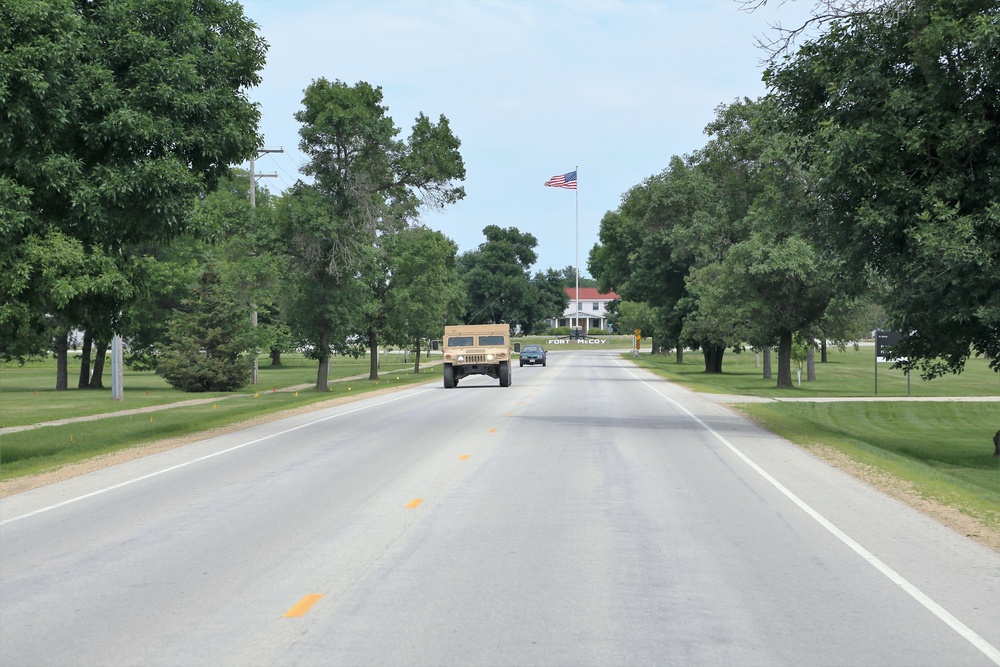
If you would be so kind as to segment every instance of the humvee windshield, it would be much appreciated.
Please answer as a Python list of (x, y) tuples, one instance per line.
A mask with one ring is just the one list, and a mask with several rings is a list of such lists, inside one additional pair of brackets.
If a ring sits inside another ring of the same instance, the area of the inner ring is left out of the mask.
[(479, 336), (479, 346), (503, 346), (505, 343), (504, 336), (500, 335), (488, 335), (484, 336)]
[(454, 336), (448, 338), (448, 347), (465, 347), (473, 345), (473, 336)]

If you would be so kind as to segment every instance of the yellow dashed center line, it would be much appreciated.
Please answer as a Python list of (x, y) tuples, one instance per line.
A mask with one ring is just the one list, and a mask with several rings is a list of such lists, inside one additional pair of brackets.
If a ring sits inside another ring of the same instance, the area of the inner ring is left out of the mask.
[(406, 505), (406, 508), (410, 509), (418, 507), (423, 501), (422, 497), (411, 501)]
[(312, 606), (316, 604), (323, 595), (321, 594), (311, 594), (304, 597), (292, 608), (283, 616), (286, 618), (298, 618), (303, 616), (310, 610)]
[(459, 460), (466, 460), (471, 456), (468, 454), (464, 454), (460, 456), (459, 455)]
[(489, 434), (490, 433), (492, 433), (496, 432), (497, 429), (495, 428), (490, 428), (492, 429), (488, 429)]

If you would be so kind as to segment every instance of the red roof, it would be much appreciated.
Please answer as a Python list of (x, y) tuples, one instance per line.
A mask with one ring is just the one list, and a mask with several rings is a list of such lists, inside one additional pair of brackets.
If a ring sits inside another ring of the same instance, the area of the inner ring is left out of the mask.
[[(600, 293), (597, 288), (587, 287), (579, 287), (579, 300), (604, 300), (604, 301), (617, 299), (620, 297), (613, 292), (605, 294)], [(576, 287), (566, 287), (565, 292), (571, 300), (576, 299)]]

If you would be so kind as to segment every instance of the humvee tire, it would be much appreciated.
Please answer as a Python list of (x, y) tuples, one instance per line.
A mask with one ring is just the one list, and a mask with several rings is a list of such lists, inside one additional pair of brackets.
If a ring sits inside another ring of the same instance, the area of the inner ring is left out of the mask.
[(454, 388), (456, 384), (454, 377), (454, 367), (450, 364), (444, 364), (443, 369), (443, 378), (444, 388)]
[(501, 387), (507, 387), (511, 386), (511, 371), (509, 362), (505, 361), (499, 363), (499, 379)]

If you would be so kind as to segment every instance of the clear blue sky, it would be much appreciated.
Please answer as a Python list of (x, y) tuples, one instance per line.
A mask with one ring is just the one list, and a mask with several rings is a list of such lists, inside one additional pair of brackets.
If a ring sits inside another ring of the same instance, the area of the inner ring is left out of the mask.
[[(298, 123), (292, 118), (309, 83), (320, 77), (352, 84), (362, 81), (381, 87), (389, 114), (406, 137), (420, 111), (434, 119), (445, 114), (459, 140), (467, 171), (465, 200), (440, 212), (424, 212), (421, 222), (446, 234), (465, 252), (485, 241), (481, 229), (491, 224), (532, 233), (538, 238), (536, 271), (577, 265), (577, 193), (579, 197), (579, 266), (585, 276), (588, 252), (598, 240), (599, 222), (606, 212), (617, 208), (625, 191), (666, 167), (672, 155), (686, 155), (705, 145), (704, 131), (718, 105), (763, 94), (761, 53), (754, 44), (777, 21), (790, 28), (806, 16), (812, 2), (772, 2), (756, 13), (743, 12), (734, 0), (585, 1), (335, 0), (244, 0), (243, 6), (270, 46), (261, 86), (250, 93), (262, 110), (261, 130), (267, 147), (283, 147), (286, 153), (266, 156), (257, 162), (257, 171), (279, 174), (260, 182), (273, 191), (285, 190), (298, 179), (306, 157), (298, 150)], [(579, 191), (542, 187), (546, 179), (579, 167)]]

